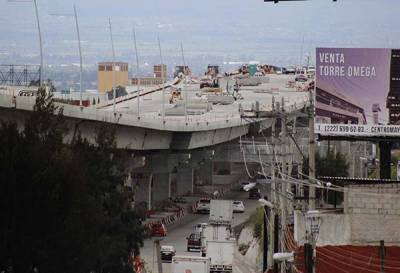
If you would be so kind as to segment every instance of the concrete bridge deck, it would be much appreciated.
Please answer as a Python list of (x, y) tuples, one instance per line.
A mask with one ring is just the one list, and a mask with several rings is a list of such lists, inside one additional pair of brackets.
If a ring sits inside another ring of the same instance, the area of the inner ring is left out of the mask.
[[(169, 90), (162, 91), (158, 89), (140, 97), (140, 117), (137, 111), (137, 96), (128, 95), (129, 99), (119, 98), (118, 104), (114, 105), (117, 111), (113, 112), (113, 104), (107, 103), (100, 108), (96, 107), (82, 107), (58, 103), (57, 105), (62, 106), (64, 115), (67, 119), (72, 131), (78, 127), (79, 132), (90, 140), (94, 139), (97, 127), (102, 123), (116, 125), (117, 147), (135, 150), (180, 149), (193, 149), (210, 146), (232, 140), (248, 133), (251, 124), (260, 122), (264, 122), (264, 127), (269, 127), (270, 121), (266, 118), (243, 119), (239, 110), (239, 106), (245, 110), (250, 111), (257, 100), (262, 111), (272, 111), (272, 100), (280, 101), (283, 97), (286, 111), (291, 112), (297, 111), (308, 104), (308, 93), (298, 91), (285, 87), (288, 80), (292, 80), (290, 76), (272, 75), (269, 83), (254, 87), (243, 87), (240, 92), (243, 98), (229, 105), (214, 105), (210, 111), (200, 115), (176, 116), (162, 116), (161, 112), (163, 99), (162, 94), (164, 93), (165, 110), (174, 106), (169, 103)], [(35, 97), (14, 97), (12, 93), (2, 92), (0, 96), (0, 118), (4, 120), (15, 120), (22, 124), (24, 116), (29, 115), (29, 111), (32, 111), (35, 101)], [(191, 85), (183, 86), (181, 83), (180, 88), (186, 88), (186, 91), (182, 91), (183, 95), (187, 93), (189, 102), (197, 100), (196, 92), (199, 92), (198, 86)], [(72, 132), (68, 137), (72, 137)]]

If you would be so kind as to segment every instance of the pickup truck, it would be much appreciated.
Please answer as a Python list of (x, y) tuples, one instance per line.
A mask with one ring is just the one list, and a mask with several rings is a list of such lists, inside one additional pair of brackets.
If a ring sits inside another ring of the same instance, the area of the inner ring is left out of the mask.
[(200, 234), (196, 233), (192, 233), (186, 238), (187, 240), (187, 251), (189, 252), (193, 250), (200, 251), (201, 245), (201, 239)]

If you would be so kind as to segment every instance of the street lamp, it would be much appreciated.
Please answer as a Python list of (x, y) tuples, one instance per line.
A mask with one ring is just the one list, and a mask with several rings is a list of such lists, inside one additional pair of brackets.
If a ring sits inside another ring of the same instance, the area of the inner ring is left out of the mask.
[(76, 7), (74, 4), (73, 7), (74, 13), (72, 14), (49, 14), (53, 16), (73, 17), (74, 17), (76, 27), (78, 42), (79, 53), (80, 63), (80, 106), (80, 107), (84, 106), (82, 104), (82, 84), (83, 76), (82, 78), (83, 72), (83, 63), (81, 46), (80, 31), (78, 22), (78, 18), (77, 14)]
[(136, 71), (137, 83), (136, 81), (137, 87), (137, 115), (138, 121), (140, 118), (140, 85), (139, 70), (139, 66), (138, 51), (136, 38), (136, 34), (135, 27), (133, 27), (133, 34), (134, 46), (136, 58)]
[(270, 209), (274, 209), (274, 205), (269, 201), (264, 198), (261, 198), (257, 201), (259, 202), (265, 206), (269, 207)]
[(114, 118), (116, 114), (116, 95), (115, 80), (116, 82), (115, 75), (115, 51), (113, 37), (112, 29), (111, 18), (109, 18), (109, 28), (110, 36), (112, 51), (112, 56), (113, 60), (112, 67), (112, 81), (113, 99), (113, 108)]
[[(43, 77), (43, 51), (42, 40), (41, 29), (40, 25), (38, 9), (37, 0), (33, 0), (35, 10), (35, 14), (37, 23), (38, 33), (39, 40), (40, 54), (40, 62), (39, 81), (39, 86), (42, 87)], [(8, 2), (31, 2), (33, 1), (27, 0), (8, 0)]]

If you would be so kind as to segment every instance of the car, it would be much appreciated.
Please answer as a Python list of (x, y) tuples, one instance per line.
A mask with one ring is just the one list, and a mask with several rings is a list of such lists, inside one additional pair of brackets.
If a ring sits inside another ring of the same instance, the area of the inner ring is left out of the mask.
[(201, 247), (201, 239), (200, 234), (195, 233), (191, 233), (186, 239), (187, 239), (187, 251), (189, 252), (193, 250), (200, 251)]
[(285, 74), (295, 74), (296, 71), (294, 67), (286, 67), (285, 72)]
[(151, 236), (154, 237), (166, 237), (167, 235), (167, 231), (164, 224), (159, 222), (155, 223), (154, 222), (151, 226)]
[(187, 200), (183, 197), (177, 197), (170, 199), (175, 203), (179, 203), (186, 204), (187, 202)]
[(210, 199), (201, 198), (203, 199), (199, 199), (196, 204), (196, 209), (197, 213), (209, 213), (210, 209)]
[(235, 201), (237, 200), (233, 201), (233, 212), (235, 212), (244, 213), (245, 209), (244, 203), (241, 201)]
[(172, 257), (176, 255), (176, 252), (173, 246), (167, 246), (163, 245), (165, 246), (161, 246), (161, 260), (164, 262), (172, 262)]
[(242, 181), (240, 184), (241, 191), (242, 189), (244, 192), (245, 188), (244, 189), (245, 186), (250, 184), (250, 181)]
[(249, 199), (260, 199), (261, 197), (261, 192), (259, 188), (253, 188), (249, 190)]
[(300, 74), (295, 77), (295, 81), (300, 82), (304, 82), (308, 81), (308, 77), (302, 74)]

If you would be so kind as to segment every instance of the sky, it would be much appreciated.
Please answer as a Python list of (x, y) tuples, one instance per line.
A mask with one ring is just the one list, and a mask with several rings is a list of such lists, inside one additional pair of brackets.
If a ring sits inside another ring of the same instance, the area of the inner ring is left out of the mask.
[[(78, 12), (85, 63), (90, 63), (111, 58), (111, 51), (108, 18), (111, 18), (117, 58), (123, 59), (133, 55), (132, 29), (135, 25), (140, 56), (158, 56), (157, 34), (160, 38), (163, 53), (167, 59), (172, 57), (179, 58), (181, 42), (188, 61), (215, 59), (225, 62), (258, 61), (280, 65), (304, 64), (307, 54), (314, 60), (315, 47), (400, 47), (400, 30), (397, 26), (399, 22), (400, 0), (338, 0), (334, 3), (330, 0), (311, 0), (307, 2), (265, 3), (261, 0), (141, 0), (81, 0), (75, 2)], [(20, 62), (38, 62), (38, 54), (39, 50), (33, 4), (28, 2), (18, 3), (0, 0), (0, 63), (16, 60)], [(74, 1), (62, 0), (38, 0), (43, 37), (46, 63), (56, 64), (78, 62), (75, 25), (71, 17), (54, 16), (50, 14), (72, 14)]]

